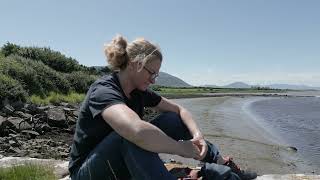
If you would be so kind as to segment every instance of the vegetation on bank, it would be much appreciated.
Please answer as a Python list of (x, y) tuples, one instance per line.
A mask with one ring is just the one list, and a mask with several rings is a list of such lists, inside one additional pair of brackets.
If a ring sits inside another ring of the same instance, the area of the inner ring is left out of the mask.
[(53, 92), (52, 91), (49, 95), (44, 98), (40, 97), (42, 96), (32, 95), (29, 100), (29, 101), (34, 104), (43, 105), (54, 104), (58, 104), (62, 102), (70, 103), (73, 104), (77, 104), (82, 102), (85, 97), (85, 95), (84, 93), (80, 93), (72, 92), (68, 94), (61, 94)]
[(25, 165), (21, 165), (10, 167), (5, 168), (1, 167), (0, 170), (0, 180), (32, 180), (44, 180), (42, 179), (51, 180), (57, 180), (57, 178), (54, 174), (53, 172), (53, 168), (49, 166), (38, 165), (34, 164), (27, 164)]
[(266, 87), (261, 87), (241, 88), (224, 88), (204, 87), (165, 87), (156, 85), (152, 85), (152, 89), (160, 93), (161, 95), (168, 96), (180, 95), (181, 96), (185, 95), (186, 96), (191, 95), (191, 96), (203, 94), (214, 93), (278, 93), (285, 92), (288, 90), (273, 89)]
[(91, 84), (101, 75), (111, 71), (107, 67), (98, 70), (93, 67), (88, 67), (81, 65), (74, 59), (70, 57), (67, 57), (59, 52), (51, 50), (50, 48), (26, 47), (21, 47), (11, 43), (6, 43), (0, 50), (0, 104), (4, 101), (20, 101), (25, 102), (29, 100), (35, 101), (41, 99), (48, 101), (55, 101), (56, 99), (69, 99), (65, 97), (61, 98), (61, 96), (68, 96), (76, 94), (82, 94), (86, 92)]

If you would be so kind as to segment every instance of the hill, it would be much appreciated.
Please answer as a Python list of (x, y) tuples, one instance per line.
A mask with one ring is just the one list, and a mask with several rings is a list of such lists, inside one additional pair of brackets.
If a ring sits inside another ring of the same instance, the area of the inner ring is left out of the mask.
[(159, 76), (155, 84), (156, 85), (171, 87), (191, 87), (191, 85), (185, 82), (179, 78), (164, 72), (160, 72), (159, 75)]
[(224, 88), (251, 88), (251, 85), (245, 84), (247, 83), (239, 82), (235, 82), (228, 85), (222, 87)]
[(266, 86), (274, 89), (286, 89), (301, 90), (320, 90), (320, 87), (315, 87), (303, 85), (299, 85), (283, 84), (270, 84), (272, 85), (268, 85)]
[(264, 86), (258, 85), (252, 85), (241, 82), (235, 82), (224, 86), (208, 85), (202, 85), (205, 87), (225, 88), (243, 88), (260, 87), (274, 89), (282, 89), (299, 90), (320, 90), (320, 87), (316, 87), (304, 85), (300, 85), (286, 84), (278, 84), (262, 85)]

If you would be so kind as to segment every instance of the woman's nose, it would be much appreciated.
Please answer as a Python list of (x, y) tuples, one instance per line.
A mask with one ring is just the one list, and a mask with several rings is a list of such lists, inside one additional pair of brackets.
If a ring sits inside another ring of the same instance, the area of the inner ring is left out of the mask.
[(150, 83), (153, 84), (155, 83), (155, 79), (150, 79)]

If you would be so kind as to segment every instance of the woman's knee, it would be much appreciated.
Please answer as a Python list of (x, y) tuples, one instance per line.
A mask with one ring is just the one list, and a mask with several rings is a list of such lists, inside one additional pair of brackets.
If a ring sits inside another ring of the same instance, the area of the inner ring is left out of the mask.
[(174, 112), (165, 112), (160, 115), (155, 119), (152, 121), (151, 122), (151, 123), (159, 128), (169, 136), (175, 139), (176, 140), (185, 139), (189, 139), (192, 137), (191, 136), (188, 129), (181, 119), (180, 115)]

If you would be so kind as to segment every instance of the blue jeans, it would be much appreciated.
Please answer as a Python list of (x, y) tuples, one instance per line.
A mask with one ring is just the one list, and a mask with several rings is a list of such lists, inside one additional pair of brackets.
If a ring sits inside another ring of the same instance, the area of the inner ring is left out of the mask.
[[(101, 141), (91, 152), (81, 166), (75, 170), (71, 176), (72, 180), (87, 180), (106, 179), (110, 180), (135, 179), (140, 180), (159, 179), (172, 180), (176, 179), (172, 174), (168, 172), (158, 154), (153, 152), (147, 151), (139, 147), (123, 138), (115, 132), (112, 132)], [(150, 122), (159, 128), (170, 137), (176, 140), (187, 140), (192, 138), (187, 128), (182, 121), (179, 115), (175, 113), (170, 112), (162, 114), (152, 121)], [(207, 141), (208, 147), (208, 152), (203, 161), (214, 164), (217, 160), (217, 156), (219, 153), (216, 147)]]

